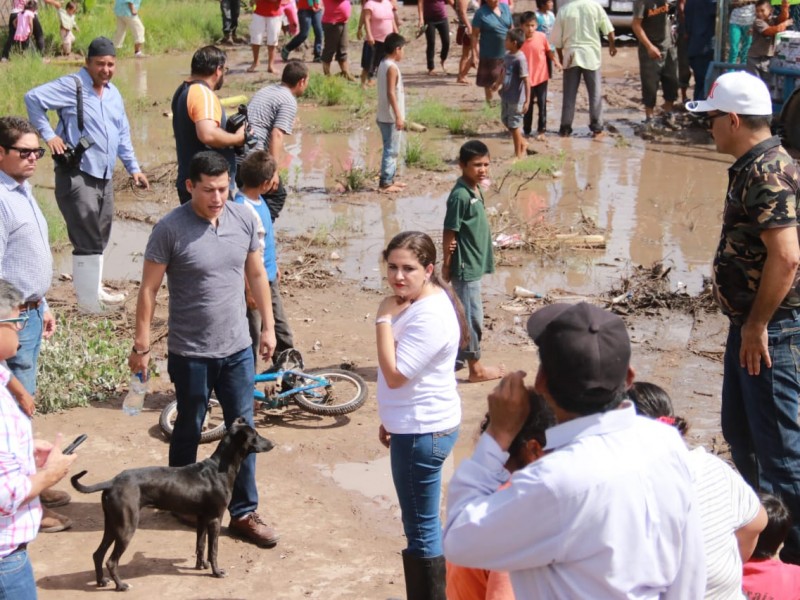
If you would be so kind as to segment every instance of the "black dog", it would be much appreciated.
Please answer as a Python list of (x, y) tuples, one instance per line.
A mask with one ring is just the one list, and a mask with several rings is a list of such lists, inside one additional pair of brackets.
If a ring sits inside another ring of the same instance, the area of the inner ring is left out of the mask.
[[(104, 537), (93, 555), (98, 587), (105, 587), (110, 580), (103, 577), (102, 563), (111, 544), (116, 542), (106, 565), (118, 592), (130, 587), (119, 579), (117, 571), (118, 563), (134, 534), (139, 522), (140, 509), (145, 506), (181, 513), (197, 515), (196, 569), (205, 569), (211, 566), (213, 576), (224, 577), (226, 573), (217, 566), (218, 537), (224, 512), (231, 499), (234, 482), (243, 459), (252, 452), (267, 452), (274, 447), (273, 443), (260, 435), (240, 417), (229, 429), (210, 458), (184, 467), (150, 467), (125, 470), (109, 481), (86, 487), (78, 481), (88, 471), (82, 471), (71, 478), (73, 487), (84, 494), (102, 490), (102, 504), (105, 517)], [(206, 535), (208, 535), (208, 562), (203, 560)]]

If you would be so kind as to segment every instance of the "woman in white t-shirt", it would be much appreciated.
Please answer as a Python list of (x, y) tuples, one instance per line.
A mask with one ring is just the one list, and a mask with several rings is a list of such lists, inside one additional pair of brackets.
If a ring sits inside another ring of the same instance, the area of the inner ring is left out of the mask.
[(379, 440), (390, 449), (392, 474), (400, 504), (407, 547), (402, 553), (408, 598), (445, 599), (445, 560), (443, 556), (440, 515), (441, 469), (457, 438), (461, 415), (460, 399), (456, 390), (454, 367), (457, 350), (468, 334), (460, 307), (453, 293), (435, 272), (436, 248), (430, 237), (422, 232), (403, 232), (393, 238), (383, 254), (387, 267), (387, 279), (395, 294), (384, 299), (377, 312), (376, 331), (379, 368), (378, 377)]

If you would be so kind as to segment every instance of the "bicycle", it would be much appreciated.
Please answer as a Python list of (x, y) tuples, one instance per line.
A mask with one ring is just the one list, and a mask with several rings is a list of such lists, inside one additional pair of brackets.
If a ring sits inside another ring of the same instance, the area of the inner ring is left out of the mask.
[[(361, 376), (351, 371), (333, 368), (304, 371), (302, 355), (295, 348), (282, 351), (273, 367), (254, 376), (254, 399), (263, 410), (282, 409), (294, 404), (310, 413), (323, 416), (339, 416), (353, 412), (363, 405), (367, 397), (367, 384)], [(226, 432), (219, 400), (212, 396), (209, 401), (199, 443), (207, 443), (221, 439)], [(177, 401), (173, 401), (162, 410), (159, 419), (159, 424), (167, 439), (171, 437), (177, 415)], [(262, 392), (257, 386), (262, 383), (266, 384)]]

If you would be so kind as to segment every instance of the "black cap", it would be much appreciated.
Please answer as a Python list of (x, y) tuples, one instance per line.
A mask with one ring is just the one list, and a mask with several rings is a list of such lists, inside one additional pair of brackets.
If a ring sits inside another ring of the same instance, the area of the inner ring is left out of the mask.
[(101, 56), (116, 56), (116, 52), (115, 47), (112, 41), (106, 37), (101, 36), (94, 39), (90, 44), (88, 48), (88, 57)]
[(542, 368), (547, 379), (547, 385), (560, 405), (570, 403), (562, 408), (583, 414), (605, 410), (617, 391), (623, 390), (626, 383), (631, 353), (630, 340), (624, 323), (620, 317), (610, 312), (586, 303), (573, 304), (555, 304), (544, 307), (531, 316), (527, 325), (528, 333), (539, 348)]

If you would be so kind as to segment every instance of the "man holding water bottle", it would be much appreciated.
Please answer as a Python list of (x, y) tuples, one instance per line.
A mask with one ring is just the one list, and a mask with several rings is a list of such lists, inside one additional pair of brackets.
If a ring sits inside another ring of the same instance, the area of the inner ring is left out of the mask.
[[(196, 154), (191, 161), (186, 188), (191, 193), (191, 201), (175, 208), (155, 225), (145, 250), (143, 272), (137, 303), (135, 339), (128, 363), (133, 373), (146, 373), (150, 351), (150, 329), (158, 291), (166, 273), (169, 292), (168, 372), (175, 387), (178, 413), (170, 443), (169, 466), (183, 466), (196, 462), (198, 445), (210, 395), (214, 391), (223, 411), (226, 428), (238, 417), (243, 417), (253, 427), (253, 385), (255, 370), (246, 310), (244, 279), (248, 282), (262, 319), (259, 349), (264, 360), (269, 359), (275, 349), (276, 341), (269, 285), (260, 250), (257, 217), (247, 207), (227, 201), (229, 181), (227, 160), (217, 152), (205, 151)], [(280, 537), (257, 513), (258, 493), (255, 481), (256, 454), (251, 454), (243, 462), (235, 483), (229, 509), (231, 516), (229, 531), (263, 547), (273, 547)], [(182, 522), (190, 524), (190, 515), (176, 515)]]

